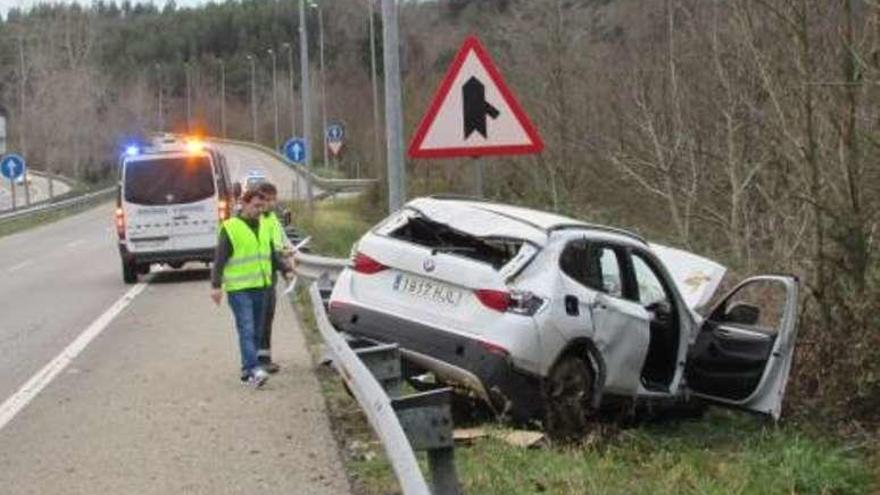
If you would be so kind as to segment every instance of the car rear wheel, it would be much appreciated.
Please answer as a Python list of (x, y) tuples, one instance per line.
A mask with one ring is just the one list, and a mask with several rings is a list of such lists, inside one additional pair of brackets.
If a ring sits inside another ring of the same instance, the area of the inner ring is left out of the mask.
[(133, 262), (128, 262), (123, 259), (122, 264), (123, 281), (127, 284), (133, 284), (137, 282), (137, 268)]
[(545, 429), (550, 438), (559, 441), (576, 441), (586, 436), (595, 420), (595, 412), (592, 406), (592, 401), (594, 382), (594, 374), (589, 364), (584, 360), (576, 356), (564, 356), (552, 369), (545, 385)]

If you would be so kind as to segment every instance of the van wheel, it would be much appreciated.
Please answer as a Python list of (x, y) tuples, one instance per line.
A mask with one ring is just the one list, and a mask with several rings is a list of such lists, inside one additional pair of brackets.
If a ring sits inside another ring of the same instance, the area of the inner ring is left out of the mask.
[(125, 284), (133, 284), (137, 282), (137, 268), (133, 262), (127, 262), (123, 260), (122, 263), (123, 280)]
[(551, 439), (559, 441), (576, 441), (585, 437), (596, 418), (594, 409), (591, 404), (592, 400), (594, 383), (594, 373), (588, 363), (576, 356), (566, 356), (554, 365), (546, 382), (544, 391), (545, 407), (545, 430)]

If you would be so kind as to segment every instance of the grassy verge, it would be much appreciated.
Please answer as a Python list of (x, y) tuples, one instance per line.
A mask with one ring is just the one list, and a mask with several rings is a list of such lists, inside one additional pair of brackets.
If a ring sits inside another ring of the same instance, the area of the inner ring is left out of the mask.
[(299, 230), (312, 237), (309, 246), (314, 253), (334, 257), (347, 257), (350, 253), (352, 244), (368, 230), (373, 223), (369, 217), (360, 212), (370, 210), (363, 205), (364, 200), (360, 198), (331, 199), (315, 202), (315, 210), (310, 213), (304, 202), (295, 202), (291, 204), (294, 215), (294, 223)]
[[(853, 446), (807, 424), (788, 422), (776, 427), (747, 414), (711, 409), (705, 417), (697, 420), (664, 420), (616, 431), (576, 447), (554, 446), (526, 449), (486, 437), (456, 448), (457, 467), (466, 494), (531, 494), (535, 493), (622, 494), (830, 494), (840, 495), (878, 493), (880, 476), (880, 457), (864, 445)], [(360, 409), (330, 368), (320, 367), (319, 375), (334, 430), (356, 493), (375, 495), (399, 492), (393, 473)], [(358, 202), (349, 200), (322, 205), (302, 228), (315, 238), (314, 251), (323, 254), (346, 254), (367, 222), (358, 216)], [(303, 292), (297, 296), (306, 336), (315, 357), (320, 358), (320, 338), (315, 327), (307, 295)], [(486, 428), (504, 431), (504, 425), (490, 424)]]

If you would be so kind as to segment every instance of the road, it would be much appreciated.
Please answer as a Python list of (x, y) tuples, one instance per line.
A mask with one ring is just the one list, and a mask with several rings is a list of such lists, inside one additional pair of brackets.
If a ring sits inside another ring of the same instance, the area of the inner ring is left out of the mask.
[[(307, 186), (305, 178), (301, 176), (288, 165), (273, 155), (250, 147), (213, 141), (209, 141), (210, 146), (214, 147), (226, 156), (231, 175), (233, 181), (239, 181), (247, 175), (250, 170), (259, 170), (266, 174), (268, 180), (276, 185), (279, 190), (279, 198), (296, 198), (305, 199)], [(320, 188), (313, 186), (313, 194), (316, 198), (321, 192)]]
[[(47, 177), (32, 172), (31, 177), (32, 179), (30, 201), (33, 203), (49, 199), (49, 181)], [(0, 211), (6, 210), (12, 208), (12, 194), (10, 182), (4, 179), (0, 181)], [(26, 206), (26, 199), (23, 185), (15, 185), (16, 207), (22, 207)], [(53, 195), (61, 195), (66, 193), (70, 190), (70, 186), (66, 182), (55, 180), (53, 183)]]
[(266, 493), (344, 494), (350, 491), (330, 430), (323, 401), (301, 331), (290, 303), (280, 301), (275, 326), (275, 357), (283, 369), (260, 391), (239, 384), (237, 343), (227, 303), (218, 308), (208, 299), (207, 270), (196, 264), (179, 271), (159, 270), (132, 287), (122, 283), (112, 224), (112, 205), (106, 204), (83, 213), (0, 239), (0, 459), (0, 494), (184, 493), (211, 494)]

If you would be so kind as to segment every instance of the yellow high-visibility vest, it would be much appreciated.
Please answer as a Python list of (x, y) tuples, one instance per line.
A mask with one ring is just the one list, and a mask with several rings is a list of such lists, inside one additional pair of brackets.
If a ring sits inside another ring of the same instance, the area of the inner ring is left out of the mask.
[(225, 265), (223, 273), (223, 287), (226, 292), (233, 292), (257, 288), (265, 288), (271, 286), (272, 265), (271, 261), (272, 247), (272, 236), (264, 235), (261, 221), (258, 235), (241, 219), (236, 216), (223, 222), (222, 226), (225, 230), (232, 246), (232, 254)]

